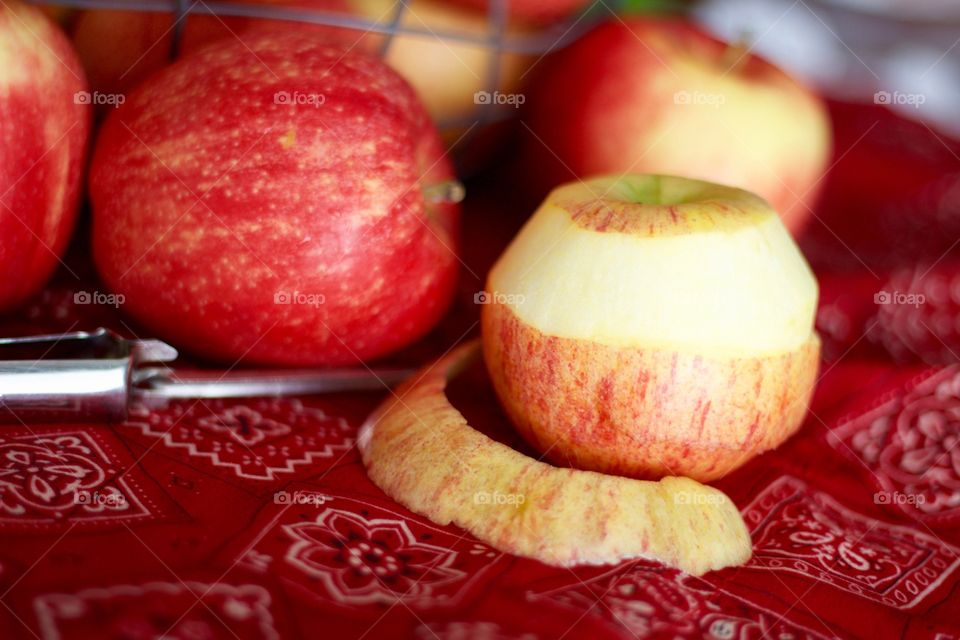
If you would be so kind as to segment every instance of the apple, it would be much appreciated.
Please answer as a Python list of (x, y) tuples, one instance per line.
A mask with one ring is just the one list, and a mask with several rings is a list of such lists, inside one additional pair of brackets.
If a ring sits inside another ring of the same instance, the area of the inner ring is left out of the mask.
[(185, 58), (148, 79), (106, 120), (96, 145), (90, 173), (94, 260), (106, 285), (125, 296), (125, 311), (176, 345), (217, 360), (297, 365), (332, 365), (379, 357), (423, 335), (440, 318), (453, 294), (458, 269), (457, 248), (458, 207), (445, 196), (458, 188), (437, 132), (412, 88), (377, 58), (319, 44), (311, 29), (249, 31), (241, 41), (228, 38)]
[(551, 565), (608, 564), (639, 557), (655, 559), (694, 575), (747, 562), (751, 555), (751, 538), (736, 506), (721, 492), (684, 477), (669, 477), (653, 482), (556, 467), (540, 462), (496, 441), (470, 426), (445, 395), (446, 384), (480, 354), (476, 342), (460, 347), (422, 371), (386, 401), (361, 427), (357, 443), (370, 478), (386, 493), (406, 507), (443, 526), (453, 523), (501, 551), (536, 559)]
[(808, 265), (774, 211), (761, 198), (739, 189), (684, 178), (650, 175), (627, 175), (570, 183), (554, 190), (503, 253), (489, 274), (481, 321), (485, 360), (499, 400), (525, 439), (555, 462), (581, 468), (642, 478), (683, 475), (702, 481), (718, 479), (757, 454), (777, 446), (799, 427), (805, 415), (818, 368), (819, 338), (813, 329), (819, 289)]
[[(427, 32), (420, 34), (399, 34), (391, 39), (384, 60), (414, 86), (434, 120), (449, 129), (447, 139), (452, 145), (475, 120), (475, 92), (490, 89), (489, 80), (492, 69), (497, 69), (496, 89), (505, 93), (517, 91), (521, 76), (532, 58), (514, 53), (499, 54), (486, 44), (464, 43), (441, 37), (442, 33), (466, 34), (475, 38), (492, 37), (493, 31), (485, 16), (432, 0), (406, 0), (400, 25)], [(73, 32), (73, 39), (95, 88), (103, 92), (125, 92), (170, 61), (173, 16), (169, 13), (111, 10), (90, 10), (78, 16)], [(349, 50), (379, 54), (385, 45), (385, 35), (373, 31), (353, 30), (272, 20), (190, 14), (184, 23), (179, 52), (188, 53), (218, 39), (241, 37), (250, 29), (276, 28), (280, 30), (314, 28), (318, 37)], [(249, 3), (292, 7), (302, 10), (311, 9), (349, 15), (386, 29), (392, 25), (399, 5), (393, 0), (260, 0)], [(511, 27), (510, 34), (517, 35), (524, 33), (520, 28)]]
[[(71, 37), (93, 88), (104, 93), (126, 93), (152, 74), (171, 63), (176, 29), (180, 29), (176, 53), (182, 56), (194, 52), (216, 40), (239, 38), (249, 29), (263, 30), (267, 28), (285, 29), (292, 26), (298, 29), (315, 28), (319, 37), (348, 46), (356, 42), (358, 33), (347, 40), (348, 31), (305, 23), (299, 24), (285, 21), (203, 13), (196, 7), (177, 26), (175, 13), (142, 10), (96, 9), (80, 11), (72, 22)], [(336, 12), (347, 12), (347, 0), (242, 0), (239, 5), (289, 6), (294, 8)]]
[(537, 66), (529, 89), (522, 155), (523, 174), (535, 182), (540, 198), (548, 189), (580, 176), (630, 172), (681, 175), (742, 188), (763, 196), (780, 213), (790, 231), (797, 234), (808, 220), (830, 155), (831, 139), (827, 113), (821, 100), (778, 68), (738, 47), (720, 42), (682, 19), (631, 18), (608, 21)]
[(70, 237), (76, 217), (90, 121), (89, 96), (81, 67), (67, 40), (53, 23), (37, 9), (16, 0), (0, 5), (0, 56), (3, 72), (0, 76), (0, 210), (0, 270), (4, 276), (0, 285), (0, 309), (7, 310), (41, 289), (57, 265)]
[[(75, 18), (72, 29), (72, 39), (94, 90), (104, 93), (125, 93), (157, 70), (169, 64), (173, 45), (174, 15), (170, 13), (110, 9), (81, 11)], [(222, 22), (214, 17), (203, 15), (191, 15), (183, 22), (180, 44), (180, 53), (188, 53), (217, 39), (228, 37), (232, 31), (242, 30), (243, 20), (228, 17)]]
[(36, 5), (39, 10), (52, 21), (56, 24), (62, 27), (66, 27), (70, 22), (76, 10), (72, 7), (53, 5)]
[[(439, 34), (463, 34), (477, 38), (491, 38), (495, 36), (495, 26), (490, 24), (486, 16), (433, 0), (407, 0), (400, 23), (401, 27), (429, 31), (425, 34), (403, 33), (393, 36), (386, 50), (385, 61), (413, 85), (433, 117), (443, 129), (450, 129), (446, 140), (451, 144), (477, 120), (478, 100), (477, 92), (495, 90), (507, 95), (518, 91), (522, 76), (533, 58), (515, 53), (499, 53), (493, 45), (459, 42)], [(393, 0), (349, 0), (358, 14), (385, 28), (393, 23), (398, 4)], [(383, 36), (372, 33), (364, 37), (367, 48), (378, 52), (383, 44)], [(519, 27), (510, 27), (505, 37), (520, 36), (528, 32)], [(490, 86), (491, 73), (496, 70), (496, 84)]]

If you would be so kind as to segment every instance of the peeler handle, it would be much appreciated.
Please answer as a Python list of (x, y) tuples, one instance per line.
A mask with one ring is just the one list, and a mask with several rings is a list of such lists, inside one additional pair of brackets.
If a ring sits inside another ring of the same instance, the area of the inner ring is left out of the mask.
[(0, 422), (61, 422), (121, 420), (126, 416), (128, 397), (128, 382), (130, 374), (130, 361), (121, 359), (100, 360), (45, 360), (41, 363), (26, 361), (0, 361)]
[(127, 340), (105, 329), (89, 332), (82, 331), (60, 334), (6, 338), (0, 338), (0, 422), (26, 424), (30, 422), (82, 422), (119, 421), (126, 417), (130, 395), (130, 385), (135, 368), (141, 362), (165, 362), (176, 358), (177, 350), (157, 340)]

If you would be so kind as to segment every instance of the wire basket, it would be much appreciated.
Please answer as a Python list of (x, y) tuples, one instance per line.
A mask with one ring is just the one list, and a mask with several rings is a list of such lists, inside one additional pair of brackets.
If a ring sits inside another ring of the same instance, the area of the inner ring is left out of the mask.
[[(512, 34), (508, 28), (507, 0), (489, 0), (486, 13), (488, 28), (484, 35), (462, 31), (405, 24), (404, 17), (410, 9), (405, 0), (397, 1), (388, 20), (375, 21), (363, 16), (324, 9), (259, 3), (245, 3), (196, 0), (28, 0), (31, 4), (85, 10), (109, 10), (171, 14), (171, 41), (169, 56), (172, 61), (179, 56), (185, 27), (190, 17), (200, 15), (295, 22), (385, 35), (378, 54), (386, 56), (396, 36), (405, 35), (485, 48), (491, 52), (483, 80), (487, 92), (493, 94), (499, 86), (502, 57), (507, 53), (539, 57), (566, 46), (586, 32), (599, 20), (619, 8), (622, 2), (591, 2), (583, 10), (567, 19), (533, 31)], [(516, 113), (516, 109), (489, 101), (475, 104), (474, 110), (454, 118), (441, 119), (436, 123), (442, 132), (460, 129), (477, 123), (481, 125), (509, 118)]]

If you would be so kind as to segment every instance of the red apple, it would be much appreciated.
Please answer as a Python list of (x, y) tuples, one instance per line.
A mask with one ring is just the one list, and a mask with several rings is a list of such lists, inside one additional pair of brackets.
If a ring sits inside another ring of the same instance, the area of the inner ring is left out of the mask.
[(88, 95), (81, 67), (67, 40), (50, 20), (34, 7), (15, 1), (0, 5), (0, 138), (0, 268), (4, 276), (0, 285), (0, 309), (7, 309), (40, 289), (55, 268), (73, 229), (77, 208), (90, 119)]
[(606, 22), (581, 39), (539, 64), (528, 93), (524, 150), (524, 174), (532, 177), (541, 194), (560, 183), (589, 175), (632, 172), (670, 174), (716, 182), (749, 190), (768, 200), (794, 234), (805, 225), (831, 150), (828, 120), (821, 100), (779, 69), (740, 48), (722, 43), (681, 19), (633, 18)]
[(378, 59), (318, 44), (311, 29), (250, 32), (242, 40), (223, 40), (163, 70), (140, 86), (106, 121), (96, 147), (90, 175), (95, 263), (110, 288), (125, 295), (125, 309), (148, 327), (174, 343), (213, 358), (277, 364), (337, 364), (384, 355), (425, 333), (440, 317), (452, 295), (457, 272), (456, 245), (458, 208), (437, 198), (454, 177), (437, 132), (411, 87)]

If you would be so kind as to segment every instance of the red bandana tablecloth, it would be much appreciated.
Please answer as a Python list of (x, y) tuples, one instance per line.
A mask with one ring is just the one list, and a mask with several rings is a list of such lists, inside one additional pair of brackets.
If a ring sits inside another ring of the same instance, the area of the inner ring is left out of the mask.
[[(960, 275), (952, 246), (960, 236), (960, 157), (957, 145), (921, 125), (900, 121), (879, 108), (833, 105), (837, 134), (836, 163), (824, 184), (824, 203), (802, 243), (818, 273), (824, 295), (817, 324), (825, 340), (823, 373), (809, 419), (795, 438), (719, 482), (741, 509), (753, 537), (754, 557), (747, 565), (694, 578), (649, 561), (632, 561), (616, 566), (558, 569), (501, 553), (454, 527), (440, 527), (396, 504), (368, 480), (353, 444), (359, 425), (385, 394), (177, 402), (162, 410), (137, 410), (121, 425), (12, 425), (0, 430), (0, 638), (425, 638), (451, 639), (540, 638), (960, 638), (960, 365)], [(80, 259), (79, 279), (63, 272), (38, 299), (1, 324), (8, 335), (108, 327), (135, 335), (124, 316), (110, 307), (75, 304), (74, 294), (97, 287)], [(482, 187), (466, 215), (467, 240), (484, 231), (486, 242), (466, 242), (464, 287), (456, 311), (431, 340), (409, 352), (419, 359), (445, 348), (476, 327), (472, 293), (483, 286), (477, 277), (514, 231), (518, 218), (497, 228), (486, 215)], [(467, 417), (495, 430), (508, 428), (481, 374), (450, 392)], [(923, 294), (924, 304), (887, 304), (884, 295)]]

